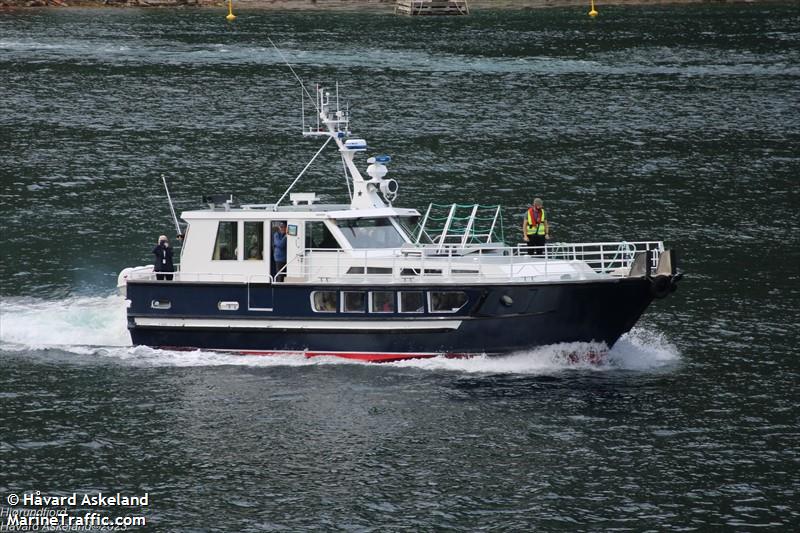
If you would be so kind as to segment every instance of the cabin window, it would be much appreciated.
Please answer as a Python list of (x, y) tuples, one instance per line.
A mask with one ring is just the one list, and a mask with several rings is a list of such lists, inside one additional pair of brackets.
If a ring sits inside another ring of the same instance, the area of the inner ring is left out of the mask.
[(314, 291), (312, 294), (312, 307), (315, 312), (336, 312), (337, 307), (336, 296), (336, 291)]
[(341, 247), (324, 222), (320, 221), (306, 222), (306, 249), (340, 249)]
[(407, 268), (402, 268), (400, 275), (404, 277), (418, 276), (423, 274), (426, 275), (441, 275), (443, 270), (439, 269), (424, 269), (424, 271), (420, 271), (419, 269)]
[(218, 301), (218, 309), (221, 311), (237, 311), (239, 308), (239, 302), (235, 301)]
[(244, 222), (244, 234), (245, 256), (245, 260), (262, 260), (264, 255), (263, 222)]
[(342, 293), (342, 311), (353, 313), (364, 313), (366, 310), (366, 292), (344, 291)]
[(388, 291), (375, 291), (370, 293), (371, 296), (370, 301), (370, 312), (375, 313), (391, 313), (395, 312), (395, 293)]
[(466, 304), (468, 298), (464, 292), (456, 291), (431, 291), (429, 294), (429, 308), (431, 312), (450, 313), (456, 312)]
[(377, 218), (373, 219), (360, 219), (340, 220), (337, 224), (340, 229), (348, 240), (353, 248), (360, 249), (392, 248), (401, 247), (406, 242), (389, 218)]
[[(366, 274), (392, 274), (392, 267), (367, 267)], [(349, 274), (364, 274), (364, 267), (350, 267), (346, 273)]]
[(424, 293), (420, 291), (403, 291), (399, 293), (399, 300), (400, 306), (399, 311), (402, 313), (424, 313)]
[(213, 256), (213, 260), (237, 260), (238, 232), (238, 222), (232, 221), (223, 221), (219, 222)]

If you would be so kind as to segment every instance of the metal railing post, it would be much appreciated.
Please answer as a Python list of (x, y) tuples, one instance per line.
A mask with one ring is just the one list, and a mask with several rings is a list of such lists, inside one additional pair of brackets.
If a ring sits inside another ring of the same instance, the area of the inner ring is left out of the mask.
[(418, 244), (425, 229), (433, 204), (430, 203), (421, 223), (420, 224), (420, 228), (417, 236), (416, 243)]
[(478, 204), (475, 204), (472, 211), (465, 230), (464, 235), (461, 240), (462, 247), (466, 244), (469, 238), (469, 234), (474, 224), (478, 209)]
[(439, 250), (441, 250), (447, 238), (447, 231), (448, 231), (456, 210), (457, 204), (453, 203), (452, 205), (442, 233), (440, 237)]

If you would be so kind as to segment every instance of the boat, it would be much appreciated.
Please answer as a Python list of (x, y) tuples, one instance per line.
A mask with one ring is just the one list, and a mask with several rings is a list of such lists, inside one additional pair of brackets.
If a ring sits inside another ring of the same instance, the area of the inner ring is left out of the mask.
[[(682, 275), (676, 268), (675, 253), (659, 241), (580, 243), (548, 243), (533, 256), (524, 244), (506, 244), (498, 233), (502, 223), (501, 207), (473, 205), (430, 206), (424, 211), (396, 206), (400, 185), (388, 175), (389, 155), (367, 157), (366, 177), (356, 163), (370, 149), (365, 139), (352, 135), (348, 110), (339, 106), (338, 84), (334, 93), (321, 87), (303, 100), (303, 135), (325, 141), (283, 195), (274, 203), (240, 204), (229, 193), (203, 196), (204, 207), (181, 213), (185, 226), (179, 264), (170, 279), (160, 279), (151, 266), (125, 268), (118, 276), (118, 287), (127, 304), (127, 323), (133, 345), (185, 350), (200, 349), (252, 355), (302, 354), (307, 357), (332, 356), (368, 361), (394, 361), (412, 358), (494, 356), (560, 343), (597, 343), (609, 347), (633, 327), (652, 301), (673, 293)], [(314, 192), (293, 192), (294, 187), (319, 154), (332, 143), (341, 155), (350, 203), (325, 205)], [(282, 266), (272, 260), (272, 240), (280, 223), (285, 224), (287, 260)]]

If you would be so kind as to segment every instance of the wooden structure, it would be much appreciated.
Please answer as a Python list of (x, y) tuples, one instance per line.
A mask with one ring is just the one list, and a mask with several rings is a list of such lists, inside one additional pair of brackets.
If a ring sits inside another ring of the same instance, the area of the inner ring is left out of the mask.
[(397, 0), (395, 13), (410, 15), (465, 15), (469, 14), (468, 0)]

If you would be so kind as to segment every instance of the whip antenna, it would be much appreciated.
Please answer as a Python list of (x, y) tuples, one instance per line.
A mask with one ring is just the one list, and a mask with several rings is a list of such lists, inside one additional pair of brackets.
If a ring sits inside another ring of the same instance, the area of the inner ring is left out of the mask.
[(312, 101), (318, 113), (320, 111), (315, 100), (311, 98), (310, 94), (307, 90), (302, 80), (298, 75), (292, 66), (281, 51), (267, 34), (267, 39), (272, 46), (297, 80), (306, 96)]
[(170, 209), (173, 220), (176, 228), (177, 236), (181, 236), (181, 231), (180, 227), (173, 204), (171, 197), (164, 174), (161, 175), (161, 176), (165, 189)]

